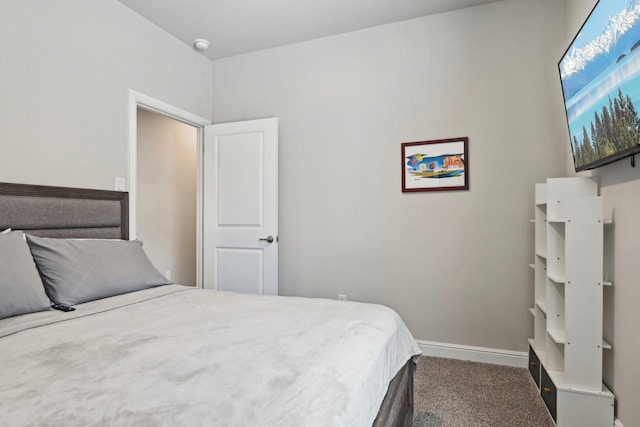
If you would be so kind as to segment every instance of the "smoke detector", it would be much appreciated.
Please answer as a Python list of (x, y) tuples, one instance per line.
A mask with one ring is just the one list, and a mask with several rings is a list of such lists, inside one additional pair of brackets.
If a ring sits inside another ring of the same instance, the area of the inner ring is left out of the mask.
[(204, 51), (209, 47), (210, 43), (208, 40), (199, 38), (194, 40), (193, 46), (199, 51)]

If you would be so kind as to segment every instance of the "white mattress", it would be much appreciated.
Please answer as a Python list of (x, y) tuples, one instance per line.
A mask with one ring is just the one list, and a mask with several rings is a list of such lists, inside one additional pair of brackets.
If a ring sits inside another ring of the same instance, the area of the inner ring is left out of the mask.
[(371, 426), (386, 392), (389, 381), (408, 360), (420, 352), (409, 331), (394, 310), (378, 305), (318, 299), (246, 295), (170, 285), (79, 305), (76, 311), (68, 313), (53, 311), (0, 320), (0, 426), (82, 426), (97, 425), (130, 426), (350, 426)]

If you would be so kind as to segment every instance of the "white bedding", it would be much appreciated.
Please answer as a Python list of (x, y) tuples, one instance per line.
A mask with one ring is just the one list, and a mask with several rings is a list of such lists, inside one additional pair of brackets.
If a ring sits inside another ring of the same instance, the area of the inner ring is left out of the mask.
[(317, 299), (255, 296), (189, 288), (170, 285), (79, 305), (73, 313), (43, 312), (0, 320), (0, 425), (5, 426), (265, 426), (292, 427), (371, 426), (386, 392), (389, 381), (408, 360), (420, 352), (407, 328), (393, 310), (378, 305)]

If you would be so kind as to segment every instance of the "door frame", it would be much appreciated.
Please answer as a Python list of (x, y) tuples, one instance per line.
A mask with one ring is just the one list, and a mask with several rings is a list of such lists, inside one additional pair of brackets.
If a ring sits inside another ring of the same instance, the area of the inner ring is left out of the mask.
[(128, 149), (128, 162), (129, 214), (129, 229), (130, 239), (137, 239), (137, 148), (138, 144), (137, 137), (138, 126), (137, 121), (137, 109), (141, 108), (173, 119), (197, 128), (197, 146), (196, 171), (197, 175), (196, 192), (196, 286), (202, 288), (203, 269), (202, 262), (202, 242), (203, 224), (202, 220), (203, 192), (203, 158), (204, 136), (204, 126), (211, 125), (211, 121), (136, 91), (129, 89), (129, 126)]

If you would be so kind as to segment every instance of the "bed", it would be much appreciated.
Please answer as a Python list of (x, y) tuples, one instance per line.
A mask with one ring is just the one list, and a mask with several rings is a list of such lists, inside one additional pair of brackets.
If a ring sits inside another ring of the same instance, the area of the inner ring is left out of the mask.
[(146, 258), (140, 242), (128, 240), (128, 193), (0, 183), (0, 231), (12, 229), (0, 235), (0, 252), (3, 277), (19, 268), (19, 280), (0, 279), (0, 367), (0, 425), (83, 426), (93, 425), (142, 426), (410, 426), (412, 422), (414, 361), (420, 351), (408, 330), (395, 311), (380, 305), (322, 299), (247, 295), (187, 287), (167, 282)]

